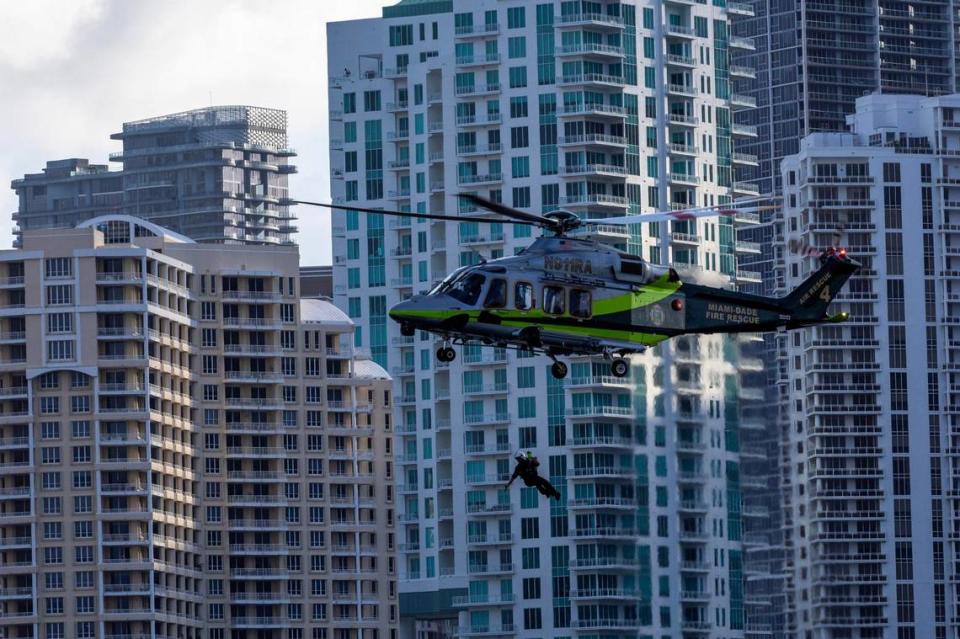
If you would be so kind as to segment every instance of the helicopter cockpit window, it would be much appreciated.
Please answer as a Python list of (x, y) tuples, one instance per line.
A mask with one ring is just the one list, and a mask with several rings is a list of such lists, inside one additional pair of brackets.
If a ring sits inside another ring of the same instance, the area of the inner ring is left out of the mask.
[(485, 280), (485, 276), (478, 273), (470, 273), (455, 281), (451, 286), (447, 292), (449, 296), (469, 306), (474, 306), (477, 302)]
[(432, 289), (429, 293), (430, 295), (441, 293), (445, 293), (450, 287), (452, 283), (461, 277), (468, 267), (461, 267), (451, 273)]
[(591, 293), (585, 290), (574, 289), (570, 293), (570, 299), (569, 304), (571, 316), (581, 318), (589, 318), (592, 312)]
[(543, 291), (543, 306), (544, 312), (554, 315), (562, 315), (564, 312), (564, 289), (556, 286), (544, 286)]
[(506, 306), (507, 298), (507, 283), (505, 279), (499, 278), (494, 278), (491, 283), (484, 301), (484, 308), (502, 308)]
[(534, 290), (532, 284), (525, 282), (517, 282), (515, 285), (515, 306), (517, 310), (530, 310), (535, 308)]

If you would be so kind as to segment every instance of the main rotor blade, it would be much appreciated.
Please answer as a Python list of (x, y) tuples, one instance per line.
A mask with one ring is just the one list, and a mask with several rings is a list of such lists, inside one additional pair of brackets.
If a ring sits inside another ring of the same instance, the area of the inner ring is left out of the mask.
[[(734, 217), (739, 214), (756, 212), (776, 208), (772, 206), (766, 206), (762, 207), (757, 205), (760, 201), (765, 201), (770, 198), (756, 199), (721, 205), (705, 207), (694, 207), (687, 209), (655, 212), (610, 218), (598, 219), (588, 219), (582, 220), (582, 224), (597, 225), (624, 225), (666, 221), (684, 221), (692, 219), (707, 217), (728, 216)], [(751, 206), (743, 207), (743, 203)]]
[[(391, 216), (443, 220), (462, 222), (497, 223), (497, 221), (485, 217), (473, 216), (451, 215), (432, 213), (407, 212), (387, 209), (378, 209), (344, 205), (298, 200), (292, 200), (291, 203), (315, 206), (333, 210), (354, 211), (371, 214), (379, 214)], [(539, 226), (533, 222), (515, 222), (529, 226)]]
[(533, 225), (539, 226), (553, 230), (557, 230), (559, 226), (554, 220), (515, 209), (496, 202), (491, 201), (469, 193), (459, 193), (457, 197), (464, 199), (480, 207), (499, 214), (517, 221), (517, 223), (527, 223)]

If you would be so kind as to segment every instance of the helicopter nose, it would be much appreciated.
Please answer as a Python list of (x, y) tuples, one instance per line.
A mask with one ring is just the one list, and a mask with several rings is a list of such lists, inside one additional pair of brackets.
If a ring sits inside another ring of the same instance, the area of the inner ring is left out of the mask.
[(390, 318), (397, 322), (401, 322), (407, 320), (416, 313), (417, 309), (422, 306), (422, 295), (417, 295), (396, 304), (389, 310), (388, 314)]

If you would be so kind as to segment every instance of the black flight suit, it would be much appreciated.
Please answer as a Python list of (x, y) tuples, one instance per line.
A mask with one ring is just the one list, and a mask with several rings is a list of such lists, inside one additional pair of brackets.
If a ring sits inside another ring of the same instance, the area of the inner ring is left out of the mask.
[(559, 492), (552, 486), (548, 480), (538, 475), (537, 467), (539, 466), (539, 462), (535, 457), (529, 458), (519, 455), (515, 457), (517, 464), (512, 476), (507, 485), (508, 488), (518, 476), (522, 479), (525, 485), (529, 487), (536, 487), (541, 494), (548, 497), (554, 497), (559, 500), (561, 496)]

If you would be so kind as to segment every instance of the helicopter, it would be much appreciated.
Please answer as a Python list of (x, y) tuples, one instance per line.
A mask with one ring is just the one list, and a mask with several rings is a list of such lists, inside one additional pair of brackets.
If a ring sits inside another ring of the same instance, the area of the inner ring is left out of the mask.
[[(401, 335), (412, 336), (419, 330), (436, 334), (444, 341), (435, 354), (440, 362), (451, 362), (457, 355), (451, 344), (477, 343), (544, 354), (552, 360), (551, 374), (559, 379), (567, 376), (568, 367), (558, 356), (600, 355), (609, 361), (612, 375), (624, 378), (630, 369), (627, 357), (681, 334), (756, 332), (797, 328), (847, 320), (847, 312), (828, 315), (827, 307), (859, 265), (842, 248), (819, 252), (820, 267), (786, 297), (775, 298), (724, 289), (721, 275), (711, 282), (709, 273), (681, 276), (676, 268), (654, 264), (588, 237), (571, 236), (570, 231), (595, 224), (623, 225), (724, 215), (733, 216), (740, 211), (728, 205), (591, 220), (561, 209), (542, 215), (523, 212), (469, 193), (458, 197), (519, 224), (541, 227), (545, 233), (517, 254), (457, 268), (426, 294), (415, 295), (391, 307), (389, 317), (400, 324)], [(490, 222), (489, 217), (404, 212), (302, 202), (337, 209), (432, 219)]]

